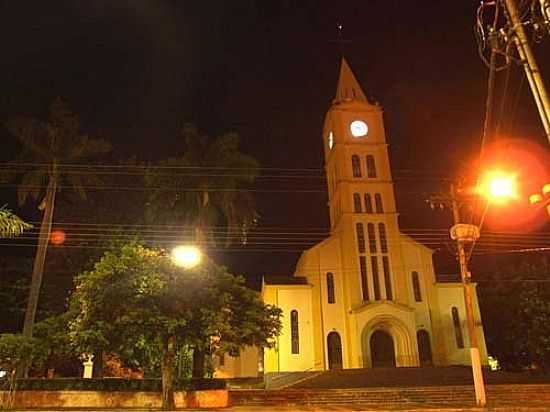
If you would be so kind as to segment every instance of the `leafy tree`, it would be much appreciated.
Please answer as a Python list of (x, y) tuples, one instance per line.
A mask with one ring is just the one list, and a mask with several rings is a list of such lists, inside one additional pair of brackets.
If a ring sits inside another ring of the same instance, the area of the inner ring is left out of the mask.
[(146, 182), (152, 189), (147, 212), (150, 219), (156, 222), (163, 221), (170, 224), (188, 225), (194, 232), (193, 238), (203, 245), (214, 240), (213, 226), (225, 225), (227, 229), (225, 239), (226, 245), (236, 241), (246, 242), (246, 234), (256, 224), (257, 216), (254, 199), (250, 193), (241, 189), (253, 183), (259, 173), (257, 160), (239, 151), (239, 136), (235, 133), (229, 133), (213, 139), (201, 135), (193, 125), (187, 125), (183, 128), (182, 135), (185, 148), (183, 155), (162, 161), (157, 167), (151, 168), (146, 177)]
[(34, 323), (44, 268), (44, 264), (53, 220), (56, 195), (61, 190), (63, 182), (76, 191), (81, 198), (86, 199), (85, 185), (97, 183), (97, 178), (88, 171), (73, 167), (69, 168), (64, 166), (79, 163), (110, 151), (112, 146), (106, 141), (101, 139), (92, 139), (80, 133), (80, 123), (78, 117), (64, 100), (58, 98), (51, 103), (48, 121), (45, 122), (37, 119), (24, 117), (13, 118), (6, 123), (6, 127), (22, 144), (23, 149), (13, 163), (14, 170), (22, 173), (10, 173), (13, 175), (22, 174), (18, 190), (18, 200), (20, 204), (25, 203), (29, 197), (39, 201), (39, 208), (43, 213), (39, 236), (23, 330), (24, 336), (32, 336)]
[(550, 285), (548, 282), (549, 266), (544, 256), (540, 259), (534, 259), (513, 264), (508, 264), (490, 274), (478, 276), (479, 284), (478, 288), (480, 307), (488, 349), (491, 354), (496, 357), (504, 369), (515, 370), (536, 366), (547, 369), (550, 365)]
[[(208, 261), (192, 269), (183, 269), (175, 266), (167, 255), (160, 250), (146, 248), (136, 243), (129, 243), (116, 250), (108, 251), (92, 270), (81, 273), (76, 280), (76, 289), (71, 299), (71, 306), (78, 314), (71, 326), (71, 336), (81, 353), (102, 350), (117, 353), (123, 362), (130, 366), (147, 367), (157, 361), (161, 366), (163, 389), (163, 406), (168, 409), (173, 408), (173, 370), (178, 347), (191, 347), (195, 351), (205, 353), (215, 341), (218, 346), (237, 349), (247, 344), (270, 346), (280, 329), (280, 309), (264, 305), (256, 294), (245, 287), (242, 279), (229, 274), (226, 269)], [(196, 376), (205, 372), (198, 365), (194, 364)], [(155, 359), (155, 353), (161, 355)]]

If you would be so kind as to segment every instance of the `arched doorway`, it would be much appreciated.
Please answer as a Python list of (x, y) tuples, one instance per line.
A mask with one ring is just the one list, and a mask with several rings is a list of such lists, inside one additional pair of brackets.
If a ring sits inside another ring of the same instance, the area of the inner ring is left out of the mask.
[(343, 368), (341, 339), (338, 333), (333, 331), (328, 334), (327, 338), (328, 358), (329, 368), (330, 370)]
[(432, 366), (433, 364), (431, 346), (429, 334), (426, 330), (420, 328), (417, 332), (418, 351), (420, 363), (421, 366)]
[(378, 329), (371, 334), (370, 341), (370, 349), (372, 365), (373, 368), (378, 367), (396, 367), (395, 351), (393, 339), (389, 333), (381, 329)]

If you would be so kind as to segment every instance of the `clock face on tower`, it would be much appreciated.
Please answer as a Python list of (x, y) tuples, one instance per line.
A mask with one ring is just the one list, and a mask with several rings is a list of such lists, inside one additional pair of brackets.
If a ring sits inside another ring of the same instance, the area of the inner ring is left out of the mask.
[(359, 120), (355, 120), (350, 123), (350, 129), (352, 136), (357, 137), (362, 137), (366, 136), (368, 132), (368, 128), (367, 124), (363, 121)]
[(334, 139), (332, 131), (328, 133), (328, 145), (329, 149), (332, 149), (334, 144)]

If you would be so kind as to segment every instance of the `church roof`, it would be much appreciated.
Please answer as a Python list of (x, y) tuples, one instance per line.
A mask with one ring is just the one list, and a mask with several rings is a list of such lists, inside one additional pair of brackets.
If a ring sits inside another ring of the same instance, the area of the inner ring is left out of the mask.
[(308, 283), (305, 277), (288, 276), (274, 275), (264, 275), (263, 279), (265, 284), (270, 285), (307, 285)]
[(359, 101), (370, 104), (357, 80), (352, 71), (345, 58), (343, 56), (342, 58), (336, 94), (335, 98), (335, 102), (351, 101), (352, 100)]

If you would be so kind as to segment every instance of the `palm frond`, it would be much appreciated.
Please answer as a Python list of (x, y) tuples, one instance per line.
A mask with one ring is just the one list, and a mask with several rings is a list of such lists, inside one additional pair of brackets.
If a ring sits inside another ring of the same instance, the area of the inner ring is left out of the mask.
[(21, 142), (25, 148), (31, 151), (43, 161), (48, 161), (52, 159), (53, 155), (47, 144), (48, 140), (48, 128), (46, 124), (36, 119), (25, 117), (16, 117), (7, 121), (5, 125), (9, 132)]
[(9, 210), (4, 207), (0, 207), (0, 238), (7, 238), (16, 236), (21, 234), (24, 230), (32, 228), (32, 225), (25, 222), (15, 215)]
[(27, 171), (23, 176), (17, 190), (18, 202), (19, 205), (23, 205), (27, 200), (29, 196), (37, 200), (41, 194), (45, 192), (47, 183), (48, 175), (46, 167), (42, 167), (33, 170)]

